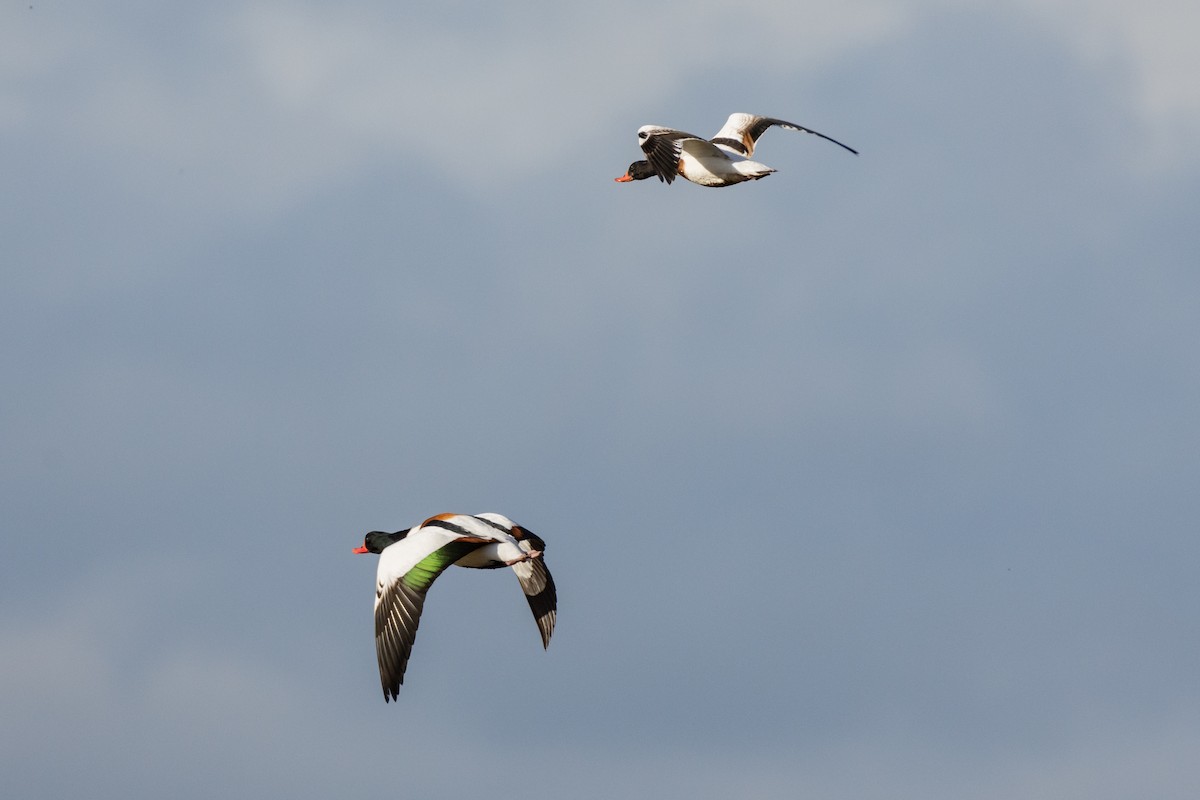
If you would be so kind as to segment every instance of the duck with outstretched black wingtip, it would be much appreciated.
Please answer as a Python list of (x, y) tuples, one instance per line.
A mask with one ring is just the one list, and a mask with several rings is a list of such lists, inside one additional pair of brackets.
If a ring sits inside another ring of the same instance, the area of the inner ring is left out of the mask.
[(858, 151), (832, 138), (806, 127), (779, 119), (742, 113), (731, 114), (720, 131), (711, 140), (673, 129), (651, 125), (642, 126), (638, 131), (639, 144), (648, 159), (633, 162), (623, 176), (614, 179), (618, 182), (629, 182), (656, 177), (670, 185), (678, 175), (701, 186), (721, 187), (762, 178), (776, 171), (767, 165), (751, 160), (758, 138), (772, 126), (809, 133), (832, 142), (856, 155)]
[(414, 642), (427, 591), (437, 577), (451, 565), (480, 569), (512, 568), (534, 615), (544, 648), (548, 646), (556, 621), (557, 606), (556, 587), (543, 558), (546, 543), (539, 537), (501, 514), (486, 513), (477, 515), (439, 514), (426, 520), (418, 526), (393, 533), (373, 531), (366, 535), (362, 546), (354, 548), (355, 553), (379, 553), (374, 620), (377, 656), (385, 701), (397, 699)]

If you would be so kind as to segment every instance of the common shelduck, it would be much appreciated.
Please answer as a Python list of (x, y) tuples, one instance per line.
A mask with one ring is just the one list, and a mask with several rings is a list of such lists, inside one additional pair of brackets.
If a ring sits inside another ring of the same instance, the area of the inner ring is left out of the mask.
[(556, 588), (543, 559), (545, 544), (541, 538), (504, 516), (492, 512), (474, 515), (442, 514), (430, 518), (413, 528), (392, 533), (371, 531), (354, 553), (379, 553), (375, 607), (375, 634), (378, 663), (385, 701), (396, 700), (410, 655), (427, 591), (437, 577), (452, 564), (468, 568), (493, 569), (509, 566), (514, 570), (537, 623), (544, 648), (548, 646), (556, 621)]
[(761, 178), (777, 170), (751, 159), (758, 139), (768, 128), (775, 126), (813, 134), (832, 142), (857, 155), (858, 151), (821, 133), (797, 124), (778, 119), (735, 112), (711, 141), (680, 131), (653, 125), (642, 126), (638, 131), (639, 145), (649, 159), (633, 162), (624, 175), (615, 179), (618, 183), (641, 180), (655, 176), (669, 184), (679, 175), (700, 186), (721, 187)]

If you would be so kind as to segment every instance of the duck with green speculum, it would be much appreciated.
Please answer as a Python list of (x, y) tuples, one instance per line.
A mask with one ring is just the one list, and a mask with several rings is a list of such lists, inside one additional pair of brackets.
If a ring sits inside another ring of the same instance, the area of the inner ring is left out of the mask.
[(548, 646), (556, 621), (556, 589), (543, 557), (546, 543), (539, 537), (501, 514), (485, 513), (475, 515), (439, 514), (412, 528), (392, 533), (371, 531), (354, 553), (379, 553), (375, 607), (375, 634), (378, 663), (385, 701), (397, 699), (415, 638), (427, 591), (437, 577), (451, 565), (480, 569), (513, 568), (537, 623), (544, 648)]

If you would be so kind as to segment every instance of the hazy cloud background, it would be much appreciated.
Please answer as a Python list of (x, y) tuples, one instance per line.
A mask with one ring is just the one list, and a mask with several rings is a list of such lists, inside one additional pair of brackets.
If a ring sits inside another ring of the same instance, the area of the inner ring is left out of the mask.
[[(1198, 8), (1185, 2), (729, 3), (397, 7), (386, 3), (57, 4), (34, 1), (0, 9), (0, 151), (3, 287), (0, 297), (0, 496), (8, 555), (0, 563), (0, 772), (13, 797), (730, 798), (1193, 798), (1200, 789), (1200, 649), (1196, 639), (1200, 442), (1200, 236)], [(544, 537), (561, 596), (559, 631), (545, 654), (511, 575), (449, 572), (432, 592), (400, 703), (385, 706), (378, 690), (370, 612), (375, 561), (349, 553), (369, 528), (404, 528), (435, 512), (506, 512)], [(771, 130), (759, 153), (779, 174), (732, 190), (612, 182), (637, 155), (635, 129), (649, 122), (712, 134), (732, 110), (791, 118), (862, 150), (859, 159), (813, 137)]]

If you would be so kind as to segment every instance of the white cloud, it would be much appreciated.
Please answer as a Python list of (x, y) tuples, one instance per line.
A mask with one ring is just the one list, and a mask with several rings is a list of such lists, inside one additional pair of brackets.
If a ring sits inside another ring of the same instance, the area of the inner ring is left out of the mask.
[[(42, 17), (36, 30), (37, 47), (4, 48), (11, 78), (0, 97), (0, 123), (40, 125), (110, 168), (114, 185), (148, 197), (168, 197), (180, 208), (202, 214), (271, 212), (346, 174), (412, 162), (487, 192), (519, 175), (570, 159), (580, 144), (611, 139), (611, 121), (688, 82), (692, 70), (722, 68), (723, 53), (711, 47), (722, 4), (710, 3), (679, 12), (666, 9), (648, 13), (644, 6), (609, 7), (586, 18), (544, 14), (540, 6), (504, 12), (503, 35), (400, 12), (388, 6), (348, 8), (281, 5), (219, 10), (202, 25), (188, 25), (183, 58), (164, 69), (160, 61), (172, 40), (149, 42), (117, 21), (99, 20), (86, 38), (60, 17)], [(882, 35), (894, 25), (894, 14), (871, 2), (806, 19), (785, 4), (763, 3), (740, 7), (734, 37), (744, 47), (735, 68), (751, 77), (766, 69), (814, 63)], [(195, 51), (211, 54), (203, 62), (186, 59)]]
[(1200, 50), (1195, 45), (1195, 32), (1200, 29), (1200, 6), (1186, 0), (1155, 0), (1133, 3), (1123, 0), (1050, 0), (1014, 0), (1013, 6), (1032, 19), (1038, 20), (1070, 47), (1081, 61), (1128, 75), (1129, 84), (1113, 88), (1119, 92), (1129, 91), (1134, 110), (1144, 124), (1144, 139), (1128, 143), (1136, 164), (1152, 169), (1173, 168), (1182, 162), (1194, 166), (1198, 160), (1193, 144), (1200, 134), (1200, 85), (1194, 77), (1200, 73)]
[[(346, 139), (379, 151), (422, 153), (447, 171), (469, 182), (499, 180), (566, 157), (582, 141), (604, 138), (588, 130), (636, 109), (660, 104), (665, 94), (687, 86), (697, 75), (733, 69), (751, 83), (764, 71), (815, 70), (828, 59), (869, 56), (871, 44), (904, 35), (914, 21), (946, 7), (941, 2), (881, 3), (868, 0), (820, 10), (775, 2), (730, 5), (719, 1), (687, 6), (612, 5), (587, 17), (543, 15), (539, 7), (509, 9), (502, 35), (450, 29), (420, 18), (396, 16), (383, 10), (348, 16), (343, 9), (257, 8), (240, 13), (231, 24), (268, 106), (293, 112), (346, 147)], [(1157, 162), (1191, 155), (1184, 147), (1200, 124), (1200, 91), (1192, 77), (1200, 70), (1200, 59), (1188, 36), (1200, 23), (1200, 9), (1176, 0), (1156, 0), (1152, 9), (1115, 0), (1094, 4), (1071, 0), (1037, 4), (1016, 0), (1015, 7), (1069, 45), (1081, 59), (1105, 66), (1116, 60), (1131, 72), (1137, 106), (1152, 137), (1142, 145)]]
[[(86, 36), (76, 17), (42, 15), (35, 26), (0, 34), (5, 83), (0, 87), (0, 127), (44, 126), (109, 164), (114, 182), (147, 197), (169, 197), (180, 209), (200, 216), (275, 213), (326, 184), (360, 172), (409, 164), (450, 175), (471, 192), (494, 193), (515, 177), (572, 159), (574, 150), (603, 141), (624, 154), (633, 142), (612, 142), (614, 126), (663, 104), (668, 94), (690, 86), (699, 74), (737, 73), (750, 85), (764, 72), (817, 70), (831, 58), (869, 58), (872, 44), (903, 35), (914, 21), (946, 6), (936, 1), (889, 4), (867, 0), (821, 10), (765, 0), (732, 8), (725, 2), (656, 7), (626, 3), (578, 15), (546, 14), (540, 4), (497, 11), (497, 25), (464, 30), (460, 23), (374, 5), (331, 7), (288, 5), (217, 8), (204, 24), (187, 27), (187, 53), (211, 53), (204, 61), (181, 59), (165, 71), (159, 61), (170, 40), (152, 46), (118, 21), (98, 21)], [(1200, 92), (1194, 80), (1200, 60), (1187, 35), (1200, 24), (1200, 11), (1185, 3), (1163, 0), (1133, 8), (1117, 0), (1088, 5), (1077, 0), (1037, 3), (1015, 0), (1020, 13), (1038, 20), (1085, 60), (1127, 63), (1149, 137), (1137, 146), (1144, 162), (1167, 163), (1186, 157), (1200, 122)], [(71, 85), (58, 101), (45, 97), (64, 80)]]

